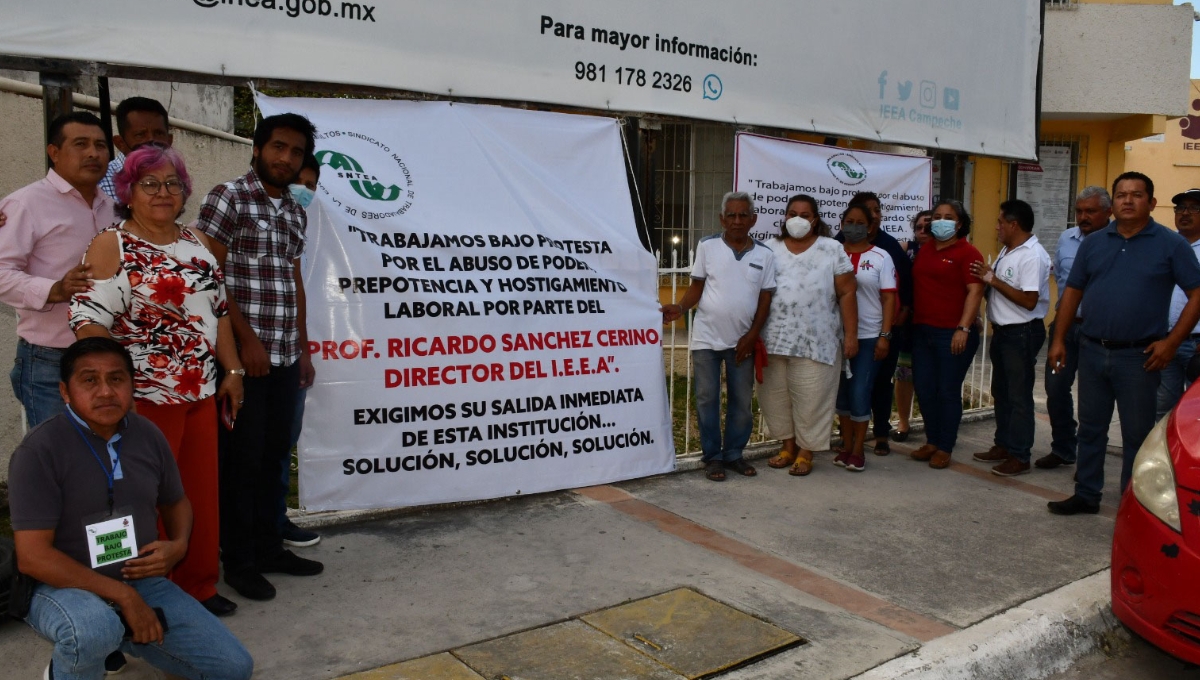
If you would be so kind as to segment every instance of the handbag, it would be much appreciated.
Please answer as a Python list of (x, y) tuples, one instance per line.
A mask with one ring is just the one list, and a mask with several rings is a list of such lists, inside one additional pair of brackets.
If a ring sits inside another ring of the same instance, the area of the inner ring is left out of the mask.
[(12, 617), (23, 620), (29, 613), (33, 592), (37, 584), (36, 580), (22, 573), (17, 569), (15, 549), (15, 545), (10, 538), (0, 537), (0, 612), (6, 612)]

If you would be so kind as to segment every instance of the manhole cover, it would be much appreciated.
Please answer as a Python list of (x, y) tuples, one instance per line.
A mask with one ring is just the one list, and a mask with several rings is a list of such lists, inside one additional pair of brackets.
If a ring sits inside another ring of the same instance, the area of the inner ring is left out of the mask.
[(581, 680), (682, 680), (679, 676), (639, 652), (583, 623), (573, 620), (512, 635), (454, 650), (453, 654), (488, 680)]
[(635, 648), (689, 679), (702, 678), (746, 663), (806, 642), (796, 635), (686, 588), (682, 588), (580, 617), (585, 622)]

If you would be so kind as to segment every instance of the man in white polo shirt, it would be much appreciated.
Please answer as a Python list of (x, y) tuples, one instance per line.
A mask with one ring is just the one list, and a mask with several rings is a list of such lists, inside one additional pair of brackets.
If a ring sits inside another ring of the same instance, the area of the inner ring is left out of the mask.
[[(757, 218), (751, 197), (746, 192), (729, 192), (723, 198), (720, 219), (724, 232), (704, 239), (697, 245), (691, 284), (679, 303), (662, 306), (664, 323), (669, 323), (681, 317), (689, 308), (698, 307), (692, 327), (691, 350), (694, 367), (698, 422), (706, 477), (714, 481), (724, 481), (726, 468), (748, 477), (757, 473), (743, 458), (743, 450), (749, 439), (753, 423), (751, 405), (754, 375), (754, 345), (767, 318), (775, 282), (774, 256), (771, 250), (748, 236)], [(720, 424), (720, 375), (722, 363), (726, 370), (727, 412), (723, 439)]]
[(1021, 200), (1010, 200), (1001, 204), (997, 227), (998, 240), (1003, 247), (992, 267), (978, 261), (971, 265), (972, 272), (987, 285), (987, 315), (994, 331), (989, 355), (993, 365), (992, 392), (995, 405), (995, 444), (989, 451), (975, 454), (974, 460), (999, 463), (992, 468), (992, 473), (999, 476), (1013, 476), (1029, 472), (1031, 452), (1035, 434), (1033, 394), (1036, 358), (1046, 338), (1044, 319), (1049, 307), (1049, 290), (1050, 258), (1033, 234), (1034, 214), (1030, 205)]

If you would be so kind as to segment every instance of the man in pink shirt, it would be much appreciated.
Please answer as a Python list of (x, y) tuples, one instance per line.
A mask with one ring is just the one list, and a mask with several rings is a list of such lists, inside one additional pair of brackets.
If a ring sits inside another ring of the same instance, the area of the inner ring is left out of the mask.
[(80, 262), (94, 235), (114, 223), (114, 204), (97, 186), (105, 173), (109, 157), (107, 141), (99, 119), (91, 113), (79, 111), (57, 117), (49, 126), (47, 153), (53, 166), (45, 178), (22, 188), (0, 200), (0, 212), (8, 218), (0, 233), (0, 300), (18, 310), (18, 341), (16, 360), (10, 376), (16, 397), (25, 407), (27, 424), (32, 427), (64, 410), (59, 391), (59, 361), (63, 350), (75, 341), (68, 324), (68, 302), (74, 293), (88, 289), (91, 267)]

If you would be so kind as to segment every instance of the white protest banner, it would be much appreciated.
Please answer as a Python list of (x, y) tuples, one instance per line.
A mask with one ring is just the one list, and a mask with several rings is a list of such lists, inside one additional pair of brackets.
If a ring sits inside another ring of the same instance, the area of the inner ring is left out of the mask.
[[(746, 125), (760, 125), (987, 155), (1031, 159), (1036, 155), (1036, 88), (1041, 26), (1041, 0), (892, 0), (888, 2), (750, 0), (734, 4), (716, 0), (608, 0), (457, 0), (453, 2), (302, 0), (36, 0), (6, 13), (0, 25), (0, 54), (105, 62), (249, 78), (273, 78), (394, 88), (450, 96), (554, 103), (605, 111), (647, 112)], [(129, 39), (129, 17), (137, 17), (137, 40)]]
[(309, 347), (318, 377), (308, 395), (300, 453), (300, 502), (308, 509), (378, 508), (481, 499), (599, 484), (673, 470), (674, 454), (663, 369), (656, 264), (636, 234), (617, 121), (612, 119), (448, 103), (258, 98), (263, 114), (294, 112), (308, 116), (318, 128), (316, 155), (323, 166), (316, 200), (310, 209), (306, 272)]
[(837, 232), (841, 214), (853, 195), (861, 191), (875, 192), (880, 198), (883, 215), (881, 229), (900, 240), (912, 239), (911, 220), (917, 213), (930, 207), (932, 192), (932, 167), (930, 158), (899, 155), (834, 147), (744, 133), (736, 135), (735, 164), (735, 190), (752, 194), (759, 217), (751, 235), (759, 240), (779, 234), (783, 227), (787, 199), (796, 194), (809, 194), (820, 202), (822, 220)]

